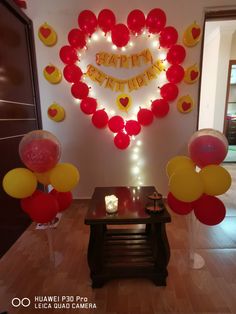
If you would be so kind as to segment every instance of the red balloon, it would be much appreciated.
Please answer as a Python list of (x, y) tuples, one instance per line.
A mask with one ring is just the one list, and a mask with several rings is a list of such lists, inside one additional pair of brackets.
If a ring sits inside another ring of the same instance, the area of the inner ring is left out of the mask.
[(175, 198), (173, 194), (170, 191), (167, 196), (167, 202), (170, 208), (176, 213), (180, 215), (185, 215), (189, 213), (193, 210), (193, 204), (190, 202), (183, 202)]
[(45, 138), (36, 138), (25, 144), (21, 151), (20, 155), (21, 159), (26, 166), (31, 170), (37, 172), (45, 172), (53, 168), (57, 163), (60, 157), (60, 148), (56, 143), (49, 139)]
[(176, 43), (178, 39), (178, 34), (177, 30), (173, 27), (171, 26), (167, 26), (169, 27), (166, 27), (161, 31), (159, 39), (160, 45), (160, 46), (165, 48), (169, 48), (175, 44), (177, 44)]
[(92, 123), (93, 123), (95, 127), (99, 128), (103, 128), (107, 125), (108, 121), (108, 119), (109, 119), (107, 114), (105, 110), (103, 108), (102, 110), (98, 110), (93, 114), (92, 119)]
[(178, 65), (179, 64), (175, 64), (171, 66), (167, 69), (166, 76), (169, 82), (175, 84), (181, 82), (183, 80), (185, 73), (185, 72), (182, 66)]
[(78, 59), (76, 50), (73, 47), (69, 46), (64, 46), (60, 49), (60, 53), (59, 54), (61, 59), (63, 63), (68, 64), (74, 64)]
[(24, 211), (28, 214), (29, 214), (31, 206), (31, 201), (32, 203), (33, 198), (40, 194), (44, 193), (43, 191), (39, 190), (35, 190), (35, 192), (29, 197), (21, 199), (20, 202), (21, 207), (23, 210)]
[(112, 10), (106, 9), (104, 9), (99, 13), (98, 18), (98, 24), (101, 29), (106, 33), (110, 31), (116, 23), (116, 19), (115, 15)]
[(67, 81), (71, 83), (74, 83), (79, 82), (83, 74), (83, 73), (79, 67), (74, 64), (69, 64), (71, 65), (66, 65), (63, 71), (64, 76)]
[(74, 97), (78, 99), (83, 99), (88, 96), (89, 90), (88, 86), (86, 86), (88, 85), (82, 82), (78, 82), (74, 84), (71, 87), (71, 92)]
[(112, 43), (118, 47), (122, 47), (126, 46), (129, 41), (130, 37), (129, 30), (126, 25), (122, 24), (116, 24), (112, 29), (111, 33)]
[(144, 27), (145, 25), (145, 17), (144, 13), (140, 10), (136, 9), (136, 10), (131, 11), (128, 16), (127, 21), (128, 28), (134, 33), (138, 33), (139, 34)]
[(137, 115), (137, 117), (138, 121), (141, 125), (146, 126), (151, 124), (153, 120), (153, 114), (151, 110), (147, 109), (140, 109)]
[(120, 131), (124, 128), (124, 121), (122, 117), (120, 116), (114, 116), (110, 118), (108, 122), (108, 126), (111, 131), (115, 133), (119, 132)]
[(97, 19), (95, 15), (92, 11), (88, 10), (85, 10), (81, 12), (78, 17), (78, 22), (79, 26), (86, 34), (91, 35), (95, 32), (97, 25)]
[(197, 201), (193, 202), (194, 208), (194, 212), (196, 216), (197, 219), (204, 224), (212, 226), (215, 225), (219, 224), (225, 218), (226, 212), (225, 206), (221, 200), (214, 196), (206, 195), (206, 194), (197, 200)]
[(119, 131), (121, 132), (118, 132), (114, 138), (114, 142), (117, 148), (121, 149), (121, 150), (125, 149), (129, 146), (130, 142), (130, 138), (129, 135), (124, 133), (125, 132)]
[(178, 88), (175, 84), (171, 83), (167, 83), (163, 85), (160, 90), (160, 95), (161, 93), (162, 98), (168, 101), (172, 101), (177, 98), (178, 94)]
[(180, 45), (172, 45), (167, 54), (167, 61), (171, 64), (179, 64), (183, 62), (186, 56), (186, 52), (184, 47)]
[(168, 102), (164, 99), (157, 99), (153, 101), (151, 107), (152, 113), (158, 118), (159, 118), (163, 117), (167, 115), (169, 111), (169, 106)]
[(125, 129), (128, 135), (132, 136), (133, 135), (138, 135), (140, 133), (141, 129), (141, 127), (139, 123), (135, 120), (129, 120), (126, 122)]
[(67, 209), (71, 204), (73, 199), (72, 194), (69, 190), (69, 192), (59, 192), (54, 189), (49, 193), (57, 200), (59, 207), (59, 212), (61, 212)]
[(158, 33), (165, 27), (166, 21), (166, 16), (164, 11), (158, 8), (154, 8), (156, 9), (153, 9), (148, 13), (146, 21), (146, 25), (148, 29), (149, 32), (154, 34)]
[(199, 136), (197, 137), (189, 143), (188, 147), (189, 155), (190, 157), (197, 166), (201, 168), (205, 167), (205, 166), (213, 164), (218, 165), (224, 160), (227, 154), (227, 148), (228, 148), (222, 140), (214, 136), (205, 134), (206, 135)]
[(87, 97), (83, 99), (82, 100), (80, 104), (80, 107), (82, 111), (83, 113), (84, 111), (84, 113), (89, 115), (94, 113), (95, 112), (97, 107), (97, 103), (96, 99), (88, 97)]
[(28, 213), (32, 220), (38, 223), (47, 223), (52, 221), (55, 217), (59, 210), (59, 206), (57, 201), (55, 197), (52, 195), (39, 191), (34, 192), (31, 197), (25, 198), (21, 200), (21, 206), (24, 211)]
[(73, 29), (69, 32), (68, 36), (68, 40), (71, 46), (77, 49), (83, 49), (81, 48), (85, 47), (86, 43), (85, 33), (79, 29)]

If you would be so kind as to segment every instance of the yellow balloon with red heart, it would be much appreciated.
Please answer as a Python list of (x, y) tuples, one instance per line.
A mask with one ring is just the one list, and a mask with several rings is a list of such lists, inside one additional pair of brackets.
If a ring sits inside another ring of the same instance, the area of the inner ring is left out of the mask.
[(191, 66), (189, 66), (186, 70), (185, 68), (184, 82), (189, 84), (193, 84), (194, 83), (198, 80), (199, 76), (199, 69), (197, 65), (195, 64)]
[(186, 95), (181, 97), (180, 97), (177, 102), (177, 109), (182, 113), (188, 113), (192, 111), (194, 107), (194, 103), (192, 97), (190, 95)]
[(54, 46), (57, 42), (57, 34), (53, 28), (49, 24), (45, 23), (41, 25), (38, 30), (38, 35), (39, 39), (43, 42), (44, 45), (49, 46)]
[(187, 27), (183, 35), (183, 43), (188, 47), (192, 47), (196, 45), (199, 41), (201, 37), (201, 29), (199, 25), (195, 22), (193, 23)]
[(47, 113), (49, 118), (54, 121), (56, 122), (60, 122), (64, 120), (65, 116), (65, 111), (63, 107), (56, 103), (52, 103), (48, 108), (48, 109)]
[(131, 99), (130, 95), (126, 94), (120, 94), (117, 96), (116, 103), (117, 105), (120, 110), (124, 111), (128, 111), (130, 108), (132, 104), (132, 97)]
[(55, 65), (51, 64), (50, 64), (46, 66), (43, 71), (44, 76), (47, 81), (53, 84), (59, 84), (62, 79), (62, 75), (60, 69), (58, 69)]

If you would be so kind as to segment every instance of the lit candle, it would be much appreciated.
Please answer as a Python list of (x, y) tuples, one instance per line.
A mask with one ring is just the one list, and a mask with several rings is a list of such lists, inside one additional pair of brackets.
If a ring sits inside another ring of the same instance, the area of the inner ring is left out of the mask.
[(105, 196), (105, 200), (106, 210), (107, 213), (112, 214), (116, 212), (117, 212), (118, 208), (118, 198), (114, 195), (107, 195), (109, 196)]

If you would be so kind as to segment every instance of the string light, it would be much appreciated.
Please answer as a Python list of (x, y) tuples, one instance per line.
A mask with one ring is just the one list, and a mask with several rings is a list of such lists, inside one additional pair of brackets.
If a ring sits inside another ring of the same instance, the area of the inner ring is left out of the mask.
[(166, 58), (166, 53), (162, 52), (161, 54), (160, 52), (160, 59), (164, 61)]
[[(168, 67), (169, 65), (166, 59), (166, 50), (161, 47), (157, 36), (144, 31), (142, 34), (135, 34), (131, 36), (130, 40), (126, 47), (119, 48), (112, 43), (112, 39), (110, 34), (104, 34), (104, 32), (101, 32), (94, 34), (87, 40), (89, 51), (85, 51), (88, 49), (86, 46), (83, 50), (79, 50), (83, 52), (77, 54), (80, 59), (82, 58), (92, 49), (96, 49), (98, 46), (98, 41), (101, 41), (101, 44), (104, 44), (108, 47), (114, 51), (118, 49), (118, 53), (128, 51), (133, 51), (132, 47), (140, 45), (140, 40), (147, 45), (153, 53), (153, 57), (163, 60), (163, 65)], [(132, 176), (132, 185), (137, 187), (137, 190), (133, 189), (133, 193), (137, 200), (137, 198), (135, 194), (145, 182), (143, 175), (145, 161), (142, 157), (142, 146), (143, 144), (141, 140), (137, 140), (137, 136), (130, 136), (131, 141), (130, 146), (130, 172)], [(137, 120), (137, 114), (140, 109), (137, 105), (128, 112), (128, 117), (123, 117), (123, 119), (131, 120)], [(107, 110), (108, 115), (112, 117), (118, 114), (112, 107), (107, 104), (105, 104), (109, 107), (106, 107), (103, 102), (102, 108), (98, 103), (99, 109), (108, 108), (112, 108)], [(162, 70), (159, 76), (158, 74), (159, 83), (158, 81), (159, 86), (162, 86), (164, 81), (166, 81), (166, 73)], [(153, 100), (159, 97), (160, 89), (157, 89), (157, 94), (155, 90), (154, 93), (156, 94), (150, 93), (149, 98)], [(95, 95), (99, 91), (90, 89), (90, 93), (91, 97), (95, 97)], [(150, 109), (150, 101), (146, 101), (145, 106)], [(80, 100), (75, 99), (75, 104), (80, 104)], [(81, 67), (81, 63), (79, 61), (75, 63)], [(115, 138), (116, 133), (112, 133)], [(127, 133), (125, 129), (122, 132)], [(86, 79), (90, 81), (88, 76)], [(134, 41), (138, 38), (139, 35), (138, 41)], [(160, 50), (156, 50), (159, 48), (160, 46)], [(85, 80), (84, 76), (82, 80)], [(87, 72), (86, 70), (82, 72)]]
[(95, 41), (97, 41), (99, 38), (97, 34), (95, 34), (97, 33), (93, 34), (92, 39)]
[(158, 47), (158, 42), (157, 41), (153, 41), (152, 46), (155, 47), (153, 48)]
[(134, 166), (131, 170), (134, 175), (141, 173), (140, 172), (140, 168), (138, 166)]
[(139, 157), (138, 154), (135, 153), (131, 155), (131, 159), (135, 161), (138, 160)]

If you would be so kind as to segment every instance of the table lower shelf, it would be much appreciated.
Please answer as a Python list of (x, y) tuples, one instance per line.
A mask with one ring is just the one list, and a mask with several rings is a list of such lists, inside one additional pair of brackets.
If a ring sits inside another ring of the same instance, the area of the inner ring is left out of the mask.
[(105, 234), (104, 245), (104, 249), (103, 253), (104, 257), (104, 267), (121, 267), (123, 266), (128, 267), (129, 263), (131, 267), (141, 266), (144, 267), (145, 265), (149, 267), (150, 266), (155, 264), (155, 261), (153, 257), (151, 244), (145, 231), (145, 230), (110, 230)]
[[(91, 278), (93, 283), (93, 287), (100, 287), (108, 280), (116, 278), (139, 277), (146, 277), (152, 280), (157, 285), (166, 285), (166, 278), (168, 274), (166, 267), (169, 260), (169, 245), (165, 246), (162, 240), (167, 240), (166, 237), (158, 239), (158, 231), (162, 227), (159, 225), (147, 226), (146, 229), (107, 229), (104, 224), (103, 230), (98, 231), (98, 227), (91, 228), (91, 235), (88, 256), (88, 260), (91, 272)], [(97, 238), (97, 244), (91, 244), (92, 239), (100, 235), (100, 242)]]

